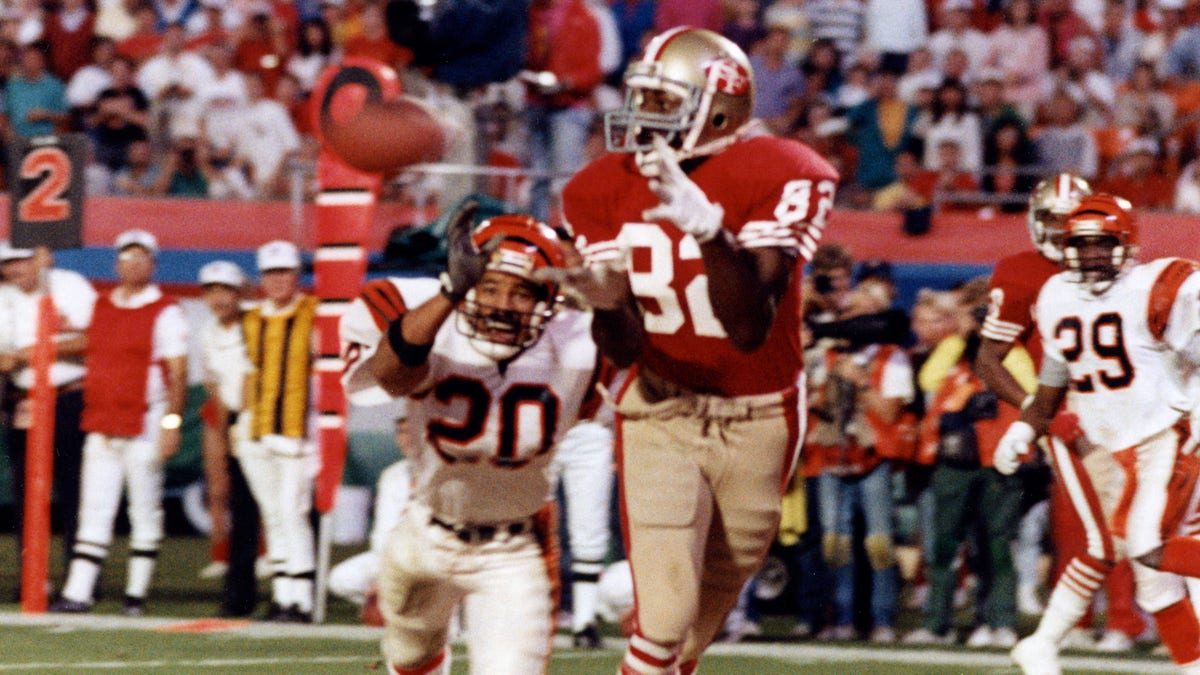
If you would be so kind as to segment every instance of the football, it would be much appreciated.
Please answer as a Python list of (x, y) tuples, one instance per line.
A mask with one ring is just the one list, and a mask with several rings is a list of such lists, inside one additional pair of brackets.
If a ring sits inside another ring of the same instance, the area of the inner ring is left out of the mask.
[(411, 99), (401, 97), (387, 101), (366, 101), (354, 112), (341, 119), (336, 115), (325, 116), (322, 120), (321, 134), (328, 149), (347, 164), (363, 172), (390, 174), (410, 165), (439, 160), (445, 148), (446, 135), (442, 125), (423, 105)]
[(348, 165), (363, 172), (390, 174), (412, 164), (440, 159), (447, 142), (447, 131), (426, 107), (414, 99), (402, 96), (399, 78), (394, 70), (375, 60), (359, 57), (349, 57), (340, 64), (329, 66), (319, 77), (313, 92), (311, 113), (322, 145)]

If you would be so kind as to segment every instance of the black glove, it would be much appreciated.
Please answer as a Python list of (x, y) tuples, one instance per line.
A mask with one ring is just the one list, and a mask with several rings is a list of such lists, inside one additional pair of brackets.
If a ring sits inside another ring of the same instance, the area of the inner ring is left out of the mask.
[(440, 276), (442, 294), (455, 303), (461, 301), (472, 287), (479, 281), (485, 270), (490, 250), (482, 251), (477, 248), (472, 239), (476, 213), (480, 210), (478, 202), (472, 199), (468, 199), (458, 206), (450, 218), (447, 230), (447, 268)]

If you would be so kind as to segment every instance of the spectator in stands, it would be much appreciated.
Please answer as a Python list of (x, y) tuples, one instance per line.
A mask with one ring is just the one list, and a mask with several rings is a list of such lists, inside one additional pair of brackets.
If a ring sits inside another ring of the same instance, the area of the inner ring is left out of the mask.
[(301, 90), (306, 94), (311, 92), (320, 73), (329, 65), (341, 61), (341, 50), (333, 43), (331, 31), (327, 23), (318, 17), (306, 21), (301, 25), (297, 48), (289, 57), (286, 66), (286, 71), (298, 79)]
[(401, 72), (409, 65), (413, 58), (413, 50), (401, 46), (389, 38), (388, 29), (381, 4), (371, 3), (363, 6), (360, 17), (361, 29), (359, 33), (346, 40), (343, 46), (345, 56), (362, 56), (378, 60)]
[(787, 60), (787, 51), (790, 34), (784, 27), (772, 26), (750, 55), (750, 60), (755, 76), (756, 92), (753, 116), (762, 119), (773, 133), (781, 134), (790, 128), (797, 112), (795, 108), (804, 92), (804, 78), (796, 63)]
[[(258, 73), (262, 80), (266, 96), (272, 96), (279, 76), (283, 73), (290, 54), (290, 46), (285, 22), (267, 12), (265, 6), (254, 12), (243, 27), (233, 55), (233, 66), (243, 73)], [(370, 24), (370, 35), (383, 34), (382, 10), (377, 7), (369, 14), (377, 19)], [(398, 64), (382, 59), (391, 66), (399, 68), (406, 64)], [(368, 33), (364, 30), (364, 37)]]
[(44, 44), (36, 43), (22, 47), (20, 51), (20, 65), (8, 81), (4, 90), (4, 100), (10, 134), (22, 137), (53, 134), (69, 121), (69, 115), (63, 82), (46, 70), (46, 57)]
[(819, 96), (823, 96), (833, 101), (844, 80), (844, 76), (840, 64), (840, 57), (832, 40), (826, 39), (814, 40), (800, 67), (805, 75), (806, 83), (805, 87), (806, 95), (810, 100)]
[(845, 116), (850, 128), (849, 137), (859, 153), (858, 162), (854, 172), (857, 183), (872, 191), (892, 183), (896, 178), (894, 170), (895, 158), (900, 151), (911, 146), (914, 141), (914, 130), (917, 118), (917, 109), (901, 101), (896, 94), (896, 74), (884, 71), (875, 74), (872, 98), (846, 112)]
[(119, 42), (132, 33), (136, 27), (131, 8), (126, 0), (98, 0), (95, 4), (96, 13), (95, 24), (95, 34)]
[(1171, 95), (1165, 92), (1152, 64), (1140, 61), (1133, 69), (1128, 81), (1121, 85), (1113, 107), (1113, 125), (1131, 128), (1141, 135), (1153, 137), (1163, 137), (1173, 133), (1176, 114), (1176, 104)]
[(1105, 73), (1116, 82), (1125, 82), (1132, 76), (1135, 65), (1142, 60), (1140, 56), (1147, 36), (1135, 26), (1125, 0), (1107, 0), (1104, 5), (1102, 24), (1097, 37), (1102, 51)]
[(937, 173), (923, 168), (918, 153), (912, 149), (904, 149), (897, 154), (895, 161), (896, 181), (876, 191), (872, 196), (871, 207), (877, 211), (904, 211), (923, 208), (930, 205), (937, 180)]
[(120, 196), (147, 196), (155, 194), (155, 188), (161, 174), (160, 167), (152, 163), (152, 149), (148, 140), (136, 140), (129, 145), (126, 155), (125, 166), (114, 175), (112, 183), (113, 194)]
[(968, 77), (984, 66), (989, 52), (989, 42), (986, 36), (972, 25), (973, 3), (969, 0), (943, 0), (937, 19), (938, 29), (930, 37), (927, 45), (933, 57), (936, 67), (943, 70), (947, 56), (953, 50), (958, 49), (963, 51), (967, 58)]
[(827, 39), (833, 42), (842, 64), (856, 53), (863, 38), (863, 29), (865, 8), (861, 0), (806, 0), (804, 10), (808, 16), (809, 32), (813, 40)]
[(180, 136), (173, 142), (170, 152), (163, 161), (157, 181), (151, 193), (160, 196), (200, 198), (208, 197), (210, 179), (213, 173), (211, 164), (209, 163), (208, 144), (203, 138), (195, 136)]
[(979, 117), (981, 129), (985, 137), (999, 125), (1009, 122), (1014, 122), (1024, 127), (1028, 125), (1028, 120), (1017, 107), (1007, 98), (1003, 75), (998, 69), (988, 68), (983, 71), (972, 87), (976, 113)]
[(928, 39), (928, 21), (925, 0), (865, 0), (864, 46), (881, 55), (880, 68), (903, 74), (908, 70), (909, 56), (916, 50), (924, 48)]
[(302, 147), (306, 142), (314, 141), (313, 123), (309, 97), (302, 91), (300, 82), (293, 75), (285, 73), (280, 78), (276, 86), (275, 100), (286, 109), (293, 124), (301, 138)]
[(1011, 0), (1003, 11), (1004, 23), (989, 36), (989, 47), (985, 63), (988, 67), (998, 69), (1001, 75), (1006, 99), (1017, 106), (1027, 119), (1032, 118), (1038, 102), (1042, 98), (1050, 66), (1050, 41), (1045, 29), (1036, 22), (1033, 0)]
[(1043, 106), (1044, 126), (1036, 133), (1034, 140), (1041, 174), (1046, 175), (1063, 172), (1071, 172), (1089, 179), (1094, 179), (1098, 172), (1098, 154), (1095, 140), (1091, 129), (1082, 123), (1082, 112), (1080, 104), (1065, 91), (1060, 90), (1052, 93)]
[[(611, 0), (610, 6), (618, 26), (618, 31), (621, 39), (622, 53), (621, 60), (623, 64), (627, 64), (641, 53), (645, 39), (654, 32), (654, 18), (656, 10), (656, 0)], [(609, 84), (619, 84), (619, 76), (617, 81)], [(624, 71), (620, 69), (618, 75)]]
[(934, 147), (926, 146), (926, 158), (931, 152), (936, 159), (934, 193), (934, 201), (940, 204), (940, 208), (954, 210), (969, 210), (979, 206), (974, 194), (979, 191), (979, 181), (975, 172), (966, 169), (958, 139), (948, 137), (940, 139)]
[(4, 30), (6, 37), (22, 47), (44, 40), (44, 25), (46, 12), (41, 3), (36, 0), (20, 0), (17, 4), (22, 6), (13, 8), (15, 11), (4, 14), (5, 21)]
[(872, 91), (872, 79), (873, 69), (870, 63), (860, 60), (855, 60), (846, 71), (846, 77), (837, 90), (835, 100), (835, 107), (840, 110), (847, 110), (863, 103), (870, 99)]
[(1194, 159), (1182, 168), (1175, 186), (1175, 197), (1172, 207), (1177, 211), (1187, 214), (1200, 214), (1200, 159)]
[(583, 0), (535, 0), (530, 11), (530, 43), (526, 67), (530, 77), (524, 78), (527, 94), (526, 118), (530, 137), (530, 166), (533, 170), (553, 173), (556, 179), (538, 179), (533, 183), (530, 212), (539, 220), (548, 221), (553, 193), (557, 193), (565, 179), (584, 164), (583, 152), (595, 113), (592, 93), (602, 77), (599, 66), (600, 40), (599, 26)]
[[(1165, 81), (1174, 87), (1182, 84), (1186, 81), (1200, 79), (1200, 26), (1185, 25), (1170, 38), (1163, 63)], [(1182, 11), (1183, 2), (1160, 2), (1159, 7), (1165, 25)], [(1177, 10), (1176, 5), (1181, 6)]]
[(110, 85), (98, 94), (94, 112), (86, 120), (86, 129), (93, 143), (95, 161), (114, 173), (125, 167), (129, 147), (133, 142), (148, 139), (149, 115), (149, 101), (134, 81), (132, 64), (125, 56), (112, 59), (109, 69)]
[[(893, 345), (826, 343), (811, 373), (810, 407), (816, 420), (807, 438), (806, 451), (823, 453), (819, 492), (824, 557), (834, 574), (834, 620), (817, 639), (846, 640), (854, 638), (854, 519), (859, 512), (865, 521), (863, 546), (871, 569), (871, 642), (894, 643), (897, 583), (893, 546), (891, 460), (896, 454), (895, 432), (901, 408), (913, 399), (913, 378), (906, 353)], [(874, 280), (858, 284), (847, 298), (846, 319), (881, 312), (891, 305), (891, 297), (883, 284)]]
[(250, 181), (259, 197), (268, 198), (286, 194), (285, 162), (301, 148), (299, 135), (286, 108), (276, 100), (266, 97), (263, 79), (256, 73), (246, 73), (247, 103), (240, 131), (237, 137), (237, 161), (246, 168)]
[(907, 644), (949, 644), (955, 642), (951, 612), (956, 578), (952, 566), (961, 544), (977, 526), (985, 533), (980, 552), (990, 575), (990, 588), (983, 586), (976, 605), (987, 618), (967, 639), (966, 646), (1010, 648), (1016, 643), (1016, 581), (1010, 542), (1015, 535), (1022, 495), (1018, 478), (1001, 475), (991, 468), (991, 456), (1007, 420), (998, 418), (996, 398), (970, 368), (980, 341), (978, 332), (987, 304), (987, 278), (971, 281), (958, 291), (959, 333), (953, 346), (958, 356), (927, 402), (919, 454), (936, 458), (929, 490), (933, 491), (935, 505), (933, 556), (928, 565), (930, 591), (922, 628), (904, 637)]
[(172, 24), (165, 29), (159, 53), (142, 63), (137, 72), (136, 79), (138, 86), (151, 102), (151, 138), (154, 145), (168, 148), (171, 138), (198, 136), (200, 132), (200, 120), (204, 105), (197, 94), (210, 86), (216, 77), (212, 67), (204, 57), (184, 50), (186, 35), (181, 24)]
[(187, 392), (187, 325), (179, 305), (152, 283), (158, 250), (156, 237), (142, 229), (122, 232), (115, 240), (118, 286), (97, 299), (87, 339), (81, 428), (88, 434), (85, 442), (78, 529), (67, 579), (59, 599), (50, 607), (51, 611), (79, 613), (91, 610), (96, 582), (112, 541), (114, 523), (123, 492), (127, 492), (130, 539), (123, 614), (142, 616), (163, 535), (163, 464), (179, 451), (181, 421)]
[[(761, 8), (757, 0), (730, 0), (730, 17), (723, 26), (720, 32), (736, 44), (746, 53), (752, 55), (756, 44), (766, 37), (767, 30), (760, 18)], [(791, 36), (790, 30), (785, 26), (778, 26), (785, 32), (785, 59), (794, 66), (797, 62), (791, 59), (787, 48), (790, 46)]]
[(116, 50), (118, 54), (132, 59), (136, 64), (140, 65), (160, 52), (165, 34), (157, 29), (157, 17), (152, 6), (148, 3), (142, 3), (135, 6), (133, 13), (134, 26), (132, 31), (117, 41)]
[(226, 7), (224, 0), (201, 0), (204, 11), (203, 21), (204, 29), (192, 35), (187, 42), (187, 50), (200, 51), (213, 44), (233, 41), (234, 37), (226, 27), (225, 17), (228, 9), (230, 13), (239, 14), (238, 10)]
[(225, 42), (219, 42), (204, 48), (204, 54), (213, 69), (214, 78), (195, 94), (201, 103), (202, 110), (203, 132), (211, 148), (210, 157), (215, 162), (231, 162), (235, 157), (238, 137), (246, 121), (246, 111), (248, 103), (248, 88), (246, 74), (234, 67), (235, 55), (233, 46)]
[(202, 3), (198, 0), (150, 0), (156, 16), (156, 31), (165, 32), (168, 26), (177, 25), (182, 27), (190, 34), (196, 34), (205, 29), (205, 20)]
[(935, 90), (943, 78), (941, 71), (934, 66), (932, 56), (927, 47), (922, 46), (908, 55), (906, 71), (899, 76), (897, 83), (897, 92), (900, 99), (909, 104), (916, 104), (918, 92), (922, 89)]
[(16, 576), (20, 578), (26, 470), (26, 451), (32, 402), (29, 397), (35, 378), (30, 362), (38, 325), (39, 302), (48, 292), (58, 317), (57, 332), (54, 337), (56, 358), (49, 371), (50, 384), (55, 388), (53, 467), (53, 490), (62, 531), (64, 563), (68, 562), (74, 545), (80, 495), (80, 477), (84, 436), (79, 426), (83, 403), (82, 382), (85, 371), (81, 361), (85, 346), (84, 334), (91, 322), (96, 293), (91, 284), (77, 272), (51, 267), (51, 253), (45, 248), (15, 248), (6, 240), (0, 243), (0, 272), (5, 283), (0, 284), (0, 317), (4, 317), (0, 331), (0, 376), (8, 383), (1, 404), (8, 421), (4, 430), (17, 535)]
[(1067, 61), (1052, 72), (1051, 87), (1055, 90), (1064, 90), (1077, 101), (1085, 112), (1084, 121), (1090, 126), (1104, 125), (1112, 120), (1112, 109), (1116, 95), (1116, 86), (1102, 70), (1101, 55), (1095, 38), (1088, 36), (1080, 36), (1070, 43)]
[(654, 23), (654, 33), (660, 33), (672, 28), (680, 26), (689, 26), (706, 29), (719, 33), (724, 23), (724, 18), (720, 0), (658, 0)]
[(1097, 184), (1097, 191), (1117, 195), (1128, 195), (1128, 199), (1135, 207), (1143, 209), (1167, 209), (1173, 205), (1176, 179), (1176, 172), (1169, 170), (1162, 159), (1162, 149), (1158, 141), (1152, 138), (1140, 137), (1131, 142), (1123, 155), (1114, 161), (1106, 174)]
[[(788, 58), (794, 62), (800, 63), (806, 58), (814, 41), (811, 31), (811, 27), (805, 0), (775, 0), (763, 6), (762, 17), (762, 23), (766, 26), (777, 26), (786, 27), (789, 33)], [(832, 48), (833, 43), (827, 40)]]
[(1044, 0), (1039, 9), (1038, 22), (1046, 32), (1049, 39), (1050, 59), (1050, 68), (1056, 68), (1068, 61), (1071, 42), (1076, 38), (1083, 36), (1095, 38), (1095, 32), (1089, 23), (1072, 8), (1072, 0)]
[(946, 79), (939, 86), (928, 118), (918, 121), (917, 125), (923, 127), (926, 152), (923, 163), (927, 169), (947, 170), (937, 150), (945, 140), (955, 141), (961, 156), (959, 170), (973, 173), (978, 172), (982, 164), (982, 132), (978, 115), (968, 108), (968, 93), (964, 82), (953, 79)]
[(1035, 148), (1019, 118), (1005, 117), (990, 128), (984, 140), (984, 169), (980, 184), (982, 191), (998, 196), (1011, 198), (998, 203), (1001, 210), (1014, 213), (1024, 211), (1027, 197), (1037, 182), (1036, 155)]
[(94, 16), (88, 8), (85, 0), (61, 0), (60, 7), (46, 18), (44, 36), (48, 49), (49, 70), (64, 82), (69, 81), (76, 71), (88, 63), (94, 36)]
[(79, 68), (67, 82), (65, 93), (66, 100), (77, 120), (82, 119), (84, 113), (91, 111), (100, 93), (111, 85), (112, 79), (110, 67), (116, 55), (114, 42), (107, 38), (94, 38), (91, 47), (91, 61)]

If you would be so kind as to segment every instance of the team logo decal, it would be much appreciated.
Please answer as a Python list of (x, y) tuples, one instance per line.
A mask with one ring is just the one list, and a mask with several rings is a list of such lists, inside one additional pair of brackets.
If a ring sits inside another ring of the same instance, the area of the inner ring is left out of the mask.
[(718, 92), (729, 95), (740, 96), (748, 94), (750, 87), (750, 76), (748, 71), (740, 64), (729, 58), (717, 58), (705, 65), (705, 73), (708, 80)]

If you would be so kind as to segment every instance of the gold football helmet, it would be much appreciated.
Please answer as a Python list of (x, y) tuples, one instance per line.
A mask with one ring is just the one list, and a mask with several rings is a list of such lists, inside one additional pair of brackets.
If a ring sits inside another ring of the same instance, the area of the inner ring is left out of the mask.
[(624, 75), (625, 99), (623, 108), (605, 115), (606, 144), (609, 151), (637, 153), (639, 167), (646, 166), (653, 155), (652, 139), (656, 135), (663, 135), (680, 160), (719, 152), (750, 129), (755, 89), (753, 73), (747, 56), (735, 43), (712, 31), (689, 27), (677, 27), (658, 35), (649, 42), (642, 56), (631, 64)]
[(1073, 174), (1064, 172), (1039, 182), (1034, 189), (1029, 201), (1027, 217), (1030, 235), (1034, 245), (1043, 256), (1055, 262), (1061, 262), (1063, 258), (1063, 247), (1064, 223), (1067, 215), (1073, 211), (1084, 197), (1092, 194), (1092, 189), (1086, 180)]

